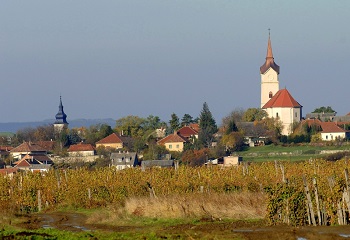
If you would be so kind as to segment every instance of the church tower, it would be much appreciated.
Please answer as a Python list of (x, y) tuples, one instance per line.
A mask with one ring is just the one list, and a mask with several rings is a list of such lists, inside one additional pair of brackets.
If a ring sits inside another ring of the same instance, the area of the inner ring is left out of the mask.
[(64, 128), (68, 127), (68, 122), (66, 120), (67, 116), (64, 112), (62, 102), (61, 95), (60, 98), (59, 110), (55, 117), (56, 119), (54, 126), (55, 132), (61, 132)]
[(278, 78), (279, 72), (279, 68), (280, 68), (274, 61), (272, 50), (270, 36), (270, 32), (269, 34), (267, 52), (265, 63), (260, 67), (261, 83), (261, 109), (279, 90), (279, 82)]

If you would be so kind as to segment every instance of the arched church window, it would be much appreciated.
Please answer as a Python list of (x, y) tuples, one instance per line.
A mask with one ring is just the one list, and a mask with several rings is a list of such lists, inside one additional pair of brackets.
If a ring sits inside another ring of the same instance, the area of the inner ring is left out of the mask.
[(269, 93), (269, 98), (272, 98), (273, 95), (271, 91)]

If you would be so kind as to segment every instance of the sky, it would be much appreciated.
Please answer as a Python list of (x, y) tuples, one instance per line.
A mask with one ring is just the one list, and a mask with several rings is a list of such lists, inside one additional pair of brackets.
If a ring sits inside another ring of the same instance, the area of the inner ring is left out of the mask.
[(268, 37), (270, 28), (274, 60), (280, 67), (280, 88), (287, 88), (292, 95), (303, 107), (303, 116), (321, 106), (330, 106), (342, 116), (350, 112), (350, 104), (347, 100), (350, 87), (350, 1), (303, 1), (191, 0), (58, 0), (36, 0), (26, 1), (12, 0), (0, 2), (0, 75), (1, 87), (0, 102), (2, 106), (0, 122), (23, 122), (53, 119), (58, 110), (60, 94), (68, 119), (89, 119), (110, 118), (117, 119), (130, 115), (145, 117), (149, 115), (159, 116), (163, 121), (169, 121), (171, 113), (175, 113), (181, 118), (186, 113), (198, 117), (205, 101), (209, 107), (217, 123), (234, 110), (260, 107), (260, 67), (265, 61)]

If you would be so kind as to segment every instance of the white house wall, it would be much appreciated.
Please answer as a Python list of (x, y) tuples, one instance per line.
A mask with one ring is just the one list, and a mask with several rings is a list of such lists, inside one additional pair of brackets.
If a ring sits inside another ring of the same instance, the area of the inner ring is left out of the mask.
[(346, 138), (346, 133), (344, 132), (336, 132), (332, 133), (321, 133), (321, 136), (322, 140), (327, 141), (332, 141), (336, 139), (341, 139), (341, 140)]

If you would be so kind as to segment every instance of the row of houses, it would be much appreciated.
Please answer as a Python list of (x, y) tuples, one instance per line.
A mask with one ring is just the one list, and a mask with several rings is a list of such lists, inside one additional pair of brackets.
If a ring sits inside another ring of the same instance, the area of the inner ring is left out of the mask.
[[(173, 167), (175, 164), (173, 160), (160, 160), (142, 161), (141, 165), (140, 162), (137, 153), (119, 150), (126, 147), (129, 143), (131, 139), (128, 137), (121, 136), (117, 133), (113, 133), (97, 142), (94, 147), (92, 144), (82, 143), (74, 144), (69, 147), (67, 151), (68, 155), (67, 159), (80, 159), (83, 161), (87, 161), (87, 159), (96, 159), (96, 148), (103, 147), (110, 149), (113, 151), (110, 156), (111, 161), (110, 165), (114, 166), (119, 170), (127, 168), (135, 167), (140, 165), (143, 169), (156, 166), (161, 167)], [(0, 147), (1, 158), (3, 159), (10, 155), (14, 161), (6, 168), (0, 170), (0, 174), (5, 175), (11, 175), (19, 171), (43, 172), (47, 172), (53, 164), (53, 159), (57, 160), (52, 154), (55, 147), (55, 141), (41, 141), (37, 142), (25, 142), (16, 147)], [(184, 146), (183, 143), (190, 141), (191, 138), (198, 137), (198, 131), (194, 130), (194, 128), (186, 126), (182, 128), (178, 131), (160, 140), (157, 144), (164, 144), (169, 151), (182, 151)]]

